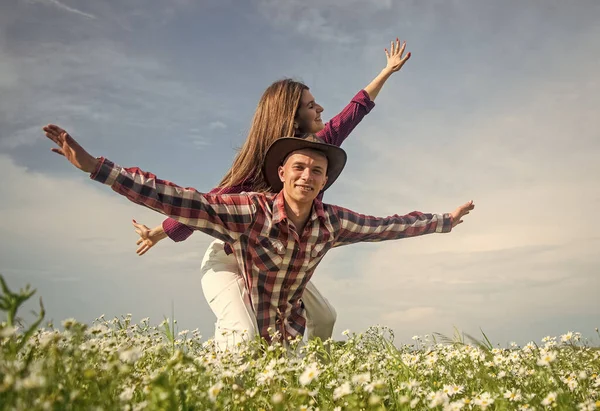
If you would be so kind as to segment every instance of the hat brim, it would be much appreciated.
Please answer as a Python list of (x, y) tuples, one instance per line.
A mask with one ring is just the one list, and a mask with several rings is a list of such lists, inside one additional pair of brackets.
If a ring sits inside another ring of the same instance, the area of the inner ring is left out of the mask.
[(279, 177), (278, 169), (288, 155), (295, 151), (305, 149), (313, 149), (321, 152), (328, 158), (327, 178), (327, 182), (324, 187), (323, 191), (330, 187), (340, 175), (344, 167), (347, 160), (347, 155), (345, 151), (339, 147), (331, 144), (321, 143), (295, 137), (285, 137), (277, 140), (270, 146), (265, 156), (263, 167), (263, 174), (267, 183), (270, 185), (274, 192), (279, 192), (284, 186)]

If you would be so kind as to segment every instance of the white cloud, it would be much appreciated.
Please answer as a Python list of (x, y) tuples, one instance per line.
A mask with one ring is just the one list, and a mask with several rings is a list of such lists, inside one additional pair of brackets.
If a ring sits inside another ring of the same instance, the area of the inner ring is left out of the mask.
[(220, 121), (212, 121), (214, 122), (210, 122), (208, 126), (210, 130), (223, 130), (227, 128), (227, 125), (224, 123)]
[(388, 11), (392, 6), (392, 0), (382, 0), (366, 2), (355, 0), (346, 1), (334, 0), (311, 0), (307, 1), (293, 0), (260, 0), (257, 4), (258, 11), (263, 15), (267, 22), (277, 28), (294, 31), (298, 34), (308, 39), (326, 43), (340, 43), (345, 44), (356, 43), (360, 37), (358, 31), (362, 31), (363, 27), (358, 28), (358, 24), (349, 29), (346, 24), (349, 21), (357, 21), (368, 18), (375, 13)]
[[(0, 148), (13, 149), (22, 145), (31, 145), (41, 139), (40, 126), (49, 122), (57, 123), (75, 133), (85, 124), (86, 129), (100, 129), (104, 140), (110, 139), (123, 140), (118, 136), (126, 133), (143, 134), (147, 142), (171, 138), (173, 133), (180, 134), (191, 144), (196, 145), (200, 139), (180, 132), (197, 124), (199, 116), (214, 114), (213, 99), (193, 84), (185, 83), (171, 77), (169, 65), (149, 56), (126, 52), (117, 44), (106, 40), (95, 39), (67, 45), (56, 43), (42, 43), (28, 48), (14, 51), (0, 50), (0, 60), (4, 61), (7, 74), (0, 75), (4, 99), (0, 103), (0, 118), (7, 128), (0, 138)], [(110, 129), (109, 124), (119, 124), (118, 134)]]

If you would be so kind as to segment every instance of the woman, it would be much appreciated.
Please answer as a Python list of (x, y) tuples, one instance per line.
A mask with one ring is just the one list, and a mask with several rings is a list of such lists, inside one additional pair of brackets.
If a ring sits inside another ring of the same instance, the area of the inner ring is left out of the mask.
[[(273, 141), (281, 137), (314, 132), (327, 143), (339, 146), (374, 105), (374, 100), (391, 74), (400, 70), (411, 54), (404, 56), (405, 44), (396, 39), (391, 45), (390, 50), (385, 49), (387, 65), (374, 80), (354, 97), (344, 110), (324, 125), (321, 118), (323, 108), (317, 104), (308, 87), (302, 83), (287, 79), (275, 82), (266, 89), (258, 104), (247, 139), (235, 159), (230, 169), (216, 188), (210, 193), (230, 193), (270, 191), (270, 187), (265, 182), (260, 168), (267, 149)], [(248, 314), (250, 307), (235, 301), (247, 301), (245, 285), (230, 247), (222, 242), (215, 239), (209, 247), (202, 262), (202, 287), (206, 299), (217, 318), (237, 318), (236, 322), (225, 324), (217, 322), (215, 326), (215, 341), (222, 347), (231, 346), (243, 331), (251, 338), (255, 335), (256, 325)], [(306, 310), (308, 338), (319, 337), (323, 340), (331, 337), (336, 318), (335, 310), (310, 281), (303, 295), (302, 300)], [(144, 225), (132, 222), (139, 236), (137, 253), (141, 256), (162, 239), (169, 237), (175, 241), (183, 241), (191, 235), (194, 230), (172, 219), (168, 219), (152, 230)], [(226, 312), (231, 315), (219, 315)]]

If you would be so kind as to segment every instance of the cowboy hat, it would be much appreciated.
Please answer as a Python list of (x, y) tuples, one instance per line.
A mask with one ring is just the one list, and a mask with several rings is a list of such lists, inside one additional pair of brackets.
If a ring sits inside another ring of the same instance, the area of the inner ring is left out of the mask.
[(328, 162), (327, 175), (328, 179), (323, 189), (323, 191), (330, 187), (340, 174), (344, 168), (347, 158), (346, 152), (338, 146), (325, 143), (323, 140), (314, 134), (305, 134), (298, 137), (283, 137), (278, 139), (271, 144), (265, 156), (262, 170), (266, 181), (272, 188), (274, 192), (279, 192), (284, 187), (279, 177), (278, 169), (283, 163), (289, 154), (295, 151), (305, 149), (312, 149), (322, 152), (327, 158)]

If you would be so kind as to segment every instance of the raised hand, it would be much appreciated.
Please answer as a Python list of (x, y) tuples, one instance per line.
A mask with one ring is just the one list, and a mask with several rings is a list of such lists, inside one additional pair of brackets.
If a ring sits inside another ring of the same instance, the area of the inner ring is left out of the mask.
[(76, 167), (85, 172), (92, 173), (96, 168), (99, 160), (92, 156), (82, 147), (63, 129), (52, 124), (43, 127), (46, 136), (56, 144), (59, 148), (52, 148), (51, 151), (63, 156)]
[(463, 222), (462, 217), (463, 217), (471, 212), (470, 211), (474, 209), (475, 206), (472, 200), (460, 206), (455, 210), (451, 213), (452, 221), (452, 227), (454, 227), (459, 224)]
[(385, 52), (387, 59), (386, 71), (395, 72), (399, 71), (406, 62), (411, 56), (410, 52), (403, 56), (405, 50), (406, 44), (405, 40), (401, 45), (398, 37), (395, 42), (391, 41), (390, 50), (386, 49), (385, 48)]
[(386, 67), (363, 89), (369, 96), (373, 102), (376, 98), (387, 80), (392, 74), (400, 70), (402, 67), (411, 56), (410, 52), (403, 56), (405, 49), (406, 43), (403, 41), (402, 46), (397, 38), (396, 41), (392, 41), (391, 44), (390, 50), (385, 49), (385, 53), (387, 58), (387, 62)]
[(144, 255), (147, 251), (155, 245), (161, 240), (167, 237), (161, 225), (151, 230), (146, 225), (140, 224), (134, 220), (132, 222), (136, 232), (140, 237), (136, 243), (139, 247), (135, 252), (140, 256)]

